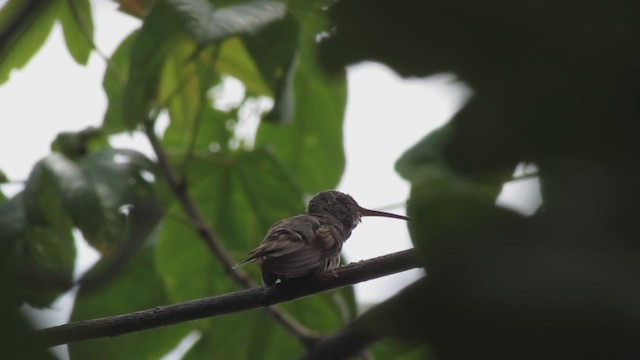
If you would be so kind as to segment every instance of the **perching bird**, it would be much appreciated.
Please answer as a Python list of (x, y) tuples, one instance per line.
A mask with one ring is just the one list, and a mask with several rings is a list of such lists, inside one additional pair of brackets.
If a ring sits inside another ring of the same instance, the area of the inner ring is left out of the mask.
[(310, 200), (306, 214), (294, 216), (280, 221), (273, 225), (259, 247), (250, 252), (247, 259), (237, 266), (241, 266), (258, 260), (262, 270), (263, 283), (267, 286), (273, 286), (278, 280), (283, 281), (308, 275), (315, 275), (334, 269), (340, 265), (340, 256), (343, 243), (350, 237), (352, 231), (358, 224), (363, 216), (378, 216), (409, 220), (404, 216), (366, 209), (359, 206), (351, 196), (337, 191), (325, 191), (318, 194)]

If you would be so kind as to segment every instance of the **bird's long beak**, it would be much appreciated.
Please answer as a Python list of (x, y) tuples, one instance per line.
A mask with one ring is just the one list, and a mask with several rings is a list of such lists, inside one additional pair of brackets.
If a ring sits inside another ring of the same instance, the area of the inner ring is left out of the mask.
[(386, 217), (399, 219), (406, 220), (410, 220), (410, 218), (400, 215), (379, 211), (367, 209), (360, 207), (359, 209), (361, 216), (373, 216)]

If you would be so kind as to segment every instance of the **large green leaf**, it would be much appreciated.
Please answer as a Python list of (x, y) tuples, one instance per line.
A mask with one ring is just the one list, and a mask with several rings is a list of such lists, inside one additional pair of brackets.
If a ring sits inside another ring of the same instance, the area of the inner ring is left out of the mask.
[(165, 0), (186, 18), (186, 26), (189, 32), (199, 44), (204, 44), (219, 41), (231, 36), (256, 32), (269, 23), (282, 18), (286, 15), (286, 6), (282, 3), (269, 0), (250, 1), (236, 5), (216, 9), (208, 0)]
[(248, 313), (234, 314), (233, 316), (211, 320), (207, 329), (203, 332), (203, 336), (188, 353), (185, 358), (194, 360), (209, 357), (218, 359), (257, 359), (274, 360), (281, 359), (285, 360), (298, 358), (303, 350), (302, 345), (285, 332), (283, 328), (275, 324), (274, 320), (263, 311), (256, 311)]
[(139, 124), (149, 118), (149, 113), (158, 105), (158, 89), (163, 67), (168, 56), (174, 48), (176, 41), (180, 38), (181, 30), (181, 24), (172, 8), (163, 1), (157, 1), (152, 10), (146, 18), (140, 31), (133, 41), (130, 51), (130, 68), (124, 94), (123, 105), (125, 124), (128, 129), (133, 129)]
[[(23, 192), (1, 205), (0, 218), (0, 230), (3, 234), (1, 244), (8, 266), (13, 269), (17, 277), (23, 277), (22, 286), (24, 295), (31, 304), (38, 306), (46, 306), (70, 285), (75, 261), (75, 246), (71, 231), (75, 226), (79, 229), (90, 244), (105, 254), (102, 261), (108, 263), (117, 262), (116, 266), (101, 269), (106, 271), (99, 276), (104, 277), (126, 263), (130, 257), (125, 255), (146, 239), (157, 223), (159, 210), (153, 184), (154, 164), (137, 152), (109, 149), (85, 156), (77, 163), (55, 152), (37, 163), (29, 177)], [(134, 210), (126, 211), (122, 206), (132, 206)]]
[(0, 12), (0, 85), (8, 80), (12, 70), (23, 68), (44, 43), (48, 36), (53, 26), (59, 11), (59, 1), (53, 0), (11, 0), (5, 4)]
[(104, 116), (102, 127), (107, 134), (122, 132), (128, 129), (127, 122), (124, 110), (124, 95), (127, 82), (129, 76), (131, 49), (136, 40), (138, 32), (135, 31), (122, 41), (110, 59), (107, 70), (105, 72), (103, 80), (103, 87), (107, 96), (108, 102), (107, 110)]
[(63, 0), (60, 18), (67, 47), (75, 61), (80, 64), (86, 65), (93, 47), (93, 33), (94, 31), (90, 0)]
[[(330, 78), (320, 70), (316, 61), (315, 48), (315, 32), (319, 30), (318, 26), (305, 25), (298, 68), (294, 82), (295, 109), (293, 121), (287, 124), (260, 123), (255, 144), (273, 147), (274, 151), (295, 176), (305, 192), (312, 193), (335, 187), (343, 172), (345, 164), (342, 137), (343, 116), (346, 104), (346, 82), (343, 74)], [(314, 20), (309, 23), (315, 24)]]
[[(61, 292), (65, 289), (64, 284), (70, 286), (74, 267), (76, 252), (74, 241), (71, 231), (75, 218), (89, 212), (96, 212), (97, 198), (77, 167), (63, 156), (54, 154), (37, 163), (28, 179), (22, 196), (26, 221), (24, 225), (24, 237), (20, 240), (21, 260), (24, 264), (23, 269), (25, 274), (32, 273), (34, 277), (31, 282), (27, 274), (26, 292), (34, 292), (45, 297), (27, 295), (28, 302), (36, 306), (46, 306)], [(33, 286), (34, 282), (43, 284), (40, 286)]]
[[(1, 170), (0, 171), (0, 185), (2, 185), (4, 183), (8, 182), (8, 178), (5, 173)], [(6, 200), (7, 199), (6, 196), (2, 190), (1, 186), (0, 189), (0, 204)]]
[(0, 184), (8, 182), (8, 178), (5, 173), (1, 170), (0, 171)]
[[(38, 163), (34, 168), (25, 189), (25, 203), (27, 219), (29, 223), (37, 224), (43, 221), (48, 211), (52, 211), (59, 215), (66, 214), (88, 239), (92, 239), (97, 236), (106, 219), (100, 203), (99, 195), (90, 180), (78, 164), (59, 154), (53, 153)], [(45, 198), (44, 186), (49, 186), (53, 192), (50, 195), (60, 202), (61, 208), (54, 209), (48, 204), (55, 199)]]
[[(75, 321), (123, 314), (156, 306), (169, 304), (170, 301), (165, 292), (163, 283), (156, 273), (153, 258), (153, 250), (150, 246), (142, 249), (123, 274), (111, 283), (108, 287), (90, 291), (81, 288), (76, 299), (70, 321)], [(72, 359), (115, 359), (158, 359), (174, 348), (191, 330), (191, 324), (187, 323), (163, 328), (114, 337), (73, 343), (69, 345), (70, 354)]]
[(60, 153), (68, 158), (72, 160), (77, 160), (88, 153), (102, 150), (110, 147), (106, 135), (105, 137), (102, 129), (91, 126), (79, 131), (67, 131), (59, 133), (51, 145), (51, 150)]
[(249, 51), (254, 59), (263, 77), (271, 87), (275, 96), (273, 109), (264, 119), (284, 123), (290, 122), (294, 114), (294, 107), (295, 101), (294, 97), (293, 82), (297, 66), (298, 51), (300, 44), (300, 27), (296, 19), (292, 16), (288, 16), (282, 20), (271, 24), (261, 32), (252, 36), (245, 36), (244, 41)]
[(479, 171), (471, 176), (460, 173), (451, 165), (447, 155), (451, 145), (454, 141), (456, 132), (459, 127), (456, 122), (452, 121), (437, 129), (428, 134), (416, 144), (406, 151), (398, 160), (396, 164), (396, 170), (402, 177), (414, 184), (416, 184), (441, 178), (454, 177), (465, 178), (469, 181), (478, 182), (478, 186), (486, 185), (494, 188), (495, 191), (499, 191), (501, 185), (512, 178), (512, 175), (515, 165)]
[(14, 248), (24, 237), (24, 233), (26, 224), (26, 219), (23, 200), (23, 194), (20, 193), (5, 201), (0, 204), (0, 235), (0, 261), (1, 264), (6, 264), (11, 255), (13, 254)]
[[(100, 213), (98, 211), (84, 215), (87, 223), (98, 222), (99, 229), (96, 233), (83, 231), (85, 238), (97, 249), (103, 252), (108, 252), (113, 250), (123, 238), (123, 233), (126, 229), (126, 215), (122, 207), (153, 201), (156, 195), (154, 183), (156, 174), (155, 164), (142, 154), (133, 150), (115, 149), (108, 149), (90, 154), (83, 159), (80, 164), (82, 170), (86, 175), (99, 199), (99, 205), (102, 209), (104, 216), (101, 221), (89, 218)], [(78, 225), (82, 230), (82, 226)]]
[(254, 60), (248, 52), (244, 43), (240, 38), (233, 37), (223, 42), (220, 47), (220, 53), (216, 64), (216, 68), (220, 73), (230, 75), (239, 80), (243, 83), (247, 91), (255, 95), (274, 96), (274, 93), (263, 78)]
[[(170, 153), (175, 154), (177, 159), (183, 159), (188, 146), (193, 140), (193, 149), (196, 156), (209, 155), (213, 152), (220, 154), (229, 152), (229, 141), (232, 137), (232, 131), (228, 128), (227, 124), (235, 119), (231, 118), (234, 114), (217, 110), (210, 106), (205, 106), (198, 115), (201, 117), (199, 126), (194, 126), (196, 118), (186, 119), (179, 119), (173, 118), (163, 137), (163, 142)], [(195, 135), (194, 139), (190, 138)]]
[(219, 77), (215, 73), (212, 65), (213, 49), (209, 49), (199, 52), (197, 57), (192, 57), (195, 47), (192, 42), (182, 41), (176, 47), (169, 57), (164, 68), (160, 90), (162, 99), (167, 99), (170, 122), (163, 135), (163, 142), (171, 154), (175, 154), (178, 158), (188, 151), (203, 152), (228, 150), (228, 143), (232, 133), (227, 124), (236, 115), (232, 112), (228, 113), (217, 110), (212, 107), (208, 94), (209, 89), (219, 82)]
[(424, 360), (435, 359), (432, 353), (424, 345), (392, 339), (385, 339), (372, 346), (371, 351), (376, 359), (412, 360)]

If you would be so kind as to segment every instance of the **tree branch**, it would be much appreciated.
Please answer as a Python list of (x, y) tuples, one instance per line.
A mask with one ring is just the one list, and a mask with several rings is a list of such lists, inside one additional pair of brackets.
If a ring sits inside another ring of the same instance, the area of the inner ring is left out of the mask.
[(411, 249), (347, 265), (317, 278), (309, 278), (289, 282), (271, 287), (260, 287), (159, 307), (111, 317), (76, 322), (37, 331), (38, 336), (49, 346), (103, 337), (110, 337), (209, 317), (266, 307), (279, 303), (346, 286), (418, 267), (419, 265), (415, 251)]

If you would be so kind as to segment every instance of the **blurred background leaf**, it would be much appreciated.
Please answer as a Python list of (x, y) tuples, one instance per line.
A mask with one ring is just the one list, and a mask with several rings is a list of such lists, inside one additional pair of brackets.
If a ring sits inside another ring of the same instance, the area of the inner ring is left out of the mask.
[(75, 0), (71, 1), (63, 1), (61, 7), (61, 22), (67, 46), (70, 53), (76, 62), (83, 65), (87, 64), (90, 54), (93, 49), (93, 37), (94, 29), (92, 15), (91, 4), (91, 0)]
[[(588, 357), (621, 359), (637, 357), (638, 347), (634, 338), (640, 328), (640, 319), (630, 305), (640, 299), (633, 280), (640, 272), (635, 258), (638, 253), (637, 203), (640, 199), (637, 183), (640, 178), (633, 155), (640, 150), (634, 134), (635, 122), (640, 113), (635, 105), (638, 86), (637, 65), (640, 53), (632, 49), (640, 33), (640, 28), (629, 14), (639, 10), (638, 4), (627, 2), (559, 2), (457, 1), (452, 2), (408, 1), (397, 7), (383, 1), (338, 0), (329, 12), (335, 32), (320, 45), (323, 64), (331, 71), (339, 71), (346, 65), (365, 60), (382, 61), (404, 76), (424, 76), (451, 71), (473, 88), (474, 97), (448, 124), (425, 137), (397, 162), (397, 171), (413, 184), (407, 214), (418, 221), (411, 222), (412, 241), (420, 250), (429, 277), (379, 308), (385, 315), (370, 325), (383, 333), (430, 343), (435, 355), (442, 359), (479, 358), (506, 359), (578, 359)], [(544, 205), (532, 216), (526, 218), (495, 205), (501, 187), (519, 163), (536, 165)]]
[(269, 0), (249, 1), (234, 5), (217, 8), (210, 2), (206, 0), (166, 0), (171, 6), (184, 16), (186, 20), (186, 28), (200, 45), (220, 41), (231, 36), (257, 32), (263, 27), (274, 21), (281, 19), (286, 13), (286, 7), (283, 3)]
[(129, 59), (131, 52), (131, 48), (136, 41), (138, 31), (134, 31), (125, 39), (120, 44), (110, 58), (108, 67), (103, 78), (103, 87), (107, 97), (108, 101), (107, 109), (103, 119), (102, 126), (106, 134), (112, 134), (122, 132), (128, 130), (124, 109), (124, 97), (128, 77), (129, 79), (130, 67)]
[(323, 24), (317, 19), (304, 18), (299, 61), (293, 83), (295, 103), (292, 123), (282, 126), (265, 122), (260, 123), (256, 140), (256, 145), (273, 147), (276, 154), (295, 175), (304, 191), (311, 194), (324, 190), (336, 187), (345, 166), (342, 138), (343, 115), (346, 104), (347, 89), (344, 74), (329, 78), (321, 72), (316, 57), (315, 33), (323, 29)]
[(59, 2), (54, 0), (39, 1), (37, 0), (29, 1), (13, 0), (6, 3), (0, 11), (0, 84), (6, 82), (9, 78), (12, 70), (24, 67), (45, 42), (54, 24), (58, 14)]
[(272, 111), (265, 116), (265, 120), (287, 123), (291, 121), (294, 114), (294, 86), (293, 82), (296, 71), (298, 56), (298, 48), (300, 44), (300, 31), (298, 23), (294, 17), (290, 15), (279, 21), (271, 24), (264, 30), (257, 34), (245, 36), (244, 41), (249, 52), (255, 60), (263, 78), (269, 83), (274, 95), (274, 103)]
[(150, 113), (159, 105), (158, 90), (161, 74), (161, 70), (167, 58), (173, 49), (176, 41), (180, 39), (181, 31), (181, 22), (172, 8), (163, 1), (158, 1), (147, 16), (138, 34), (132, 42), (129, 58), (129, 66), (128, 79), (125, 86), (122, 109), (127, 130), (132, 130), (150, 117)]

